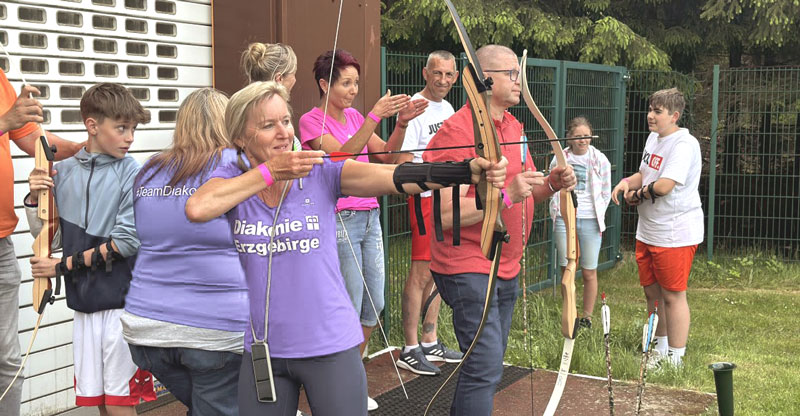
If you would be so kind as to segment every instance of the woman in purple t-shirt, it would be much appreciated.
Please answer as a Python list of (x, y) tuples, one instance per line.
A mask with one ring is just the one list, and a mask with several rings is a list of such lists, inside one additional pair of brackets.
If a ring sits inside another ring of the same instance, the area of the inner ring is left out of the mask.
[[(210, 179), (191, 196), (186, 205), (186, 215), (192, 221), (210, 221), (225, 213), (231, 224), (234, 244), (239, 254), (248, 287), (250, 320), (245, 332), (244, 353), (239, 380), (239, 415), (292, 415), (296, 409), (300, 386), (304, 387), (314, 415), (367, 415), (366, 377), (357, 346), (364, 340), (357, 316), (350, 302), (338, 264), (334, 206), (339, 198), (347, 195), (365, 197), (397, 193), (418, 193), (423, 190), (415, 183), (425, 180), (427, 172), (417, 172), (420, 164), (392, 165), (367, 164), (349, 160), (338, 163), (324, 160), (320, 151), (290, 152), (293, 132), (286, 88), (272, 82), (255, 82), (233, 95), (226, 109), (226, 129), (236, 149), (223, 151), (223, 160), (232, 160), (216, 167)], [(434, 171), (433, 177), (442, 178), (442, 185), (425, 182), (432, 189), (456, 183), (477, 183), (483, 170), (491, 183), (501, 188), (505, 178), (505, 160), (493, 165), (482, 158), (467, 162), (421, 165)], [(271, 372), (269, 382), (256, 384), (256, 375)], [(264, 401), (270, 395), (275, 401)]]
[(190, 195), (206, 180), (218, 164), (230, 163), (223, 156), (223, 149), (231, 146), (224, 128), (224, 113), (228, 100), (224, 94), (212, 88), (203, 88), (193, 92), (184, 99), (178, 111), (172, 146), (147, 161), (136, 178), (133, 197), (136, 231), (141, 242), (121, 320), (124, 339), (129, 344), (133, 361), (141, 368), (149, 371), (179, 400), (189, 408), (189, 414), (238, 414), (237, 383), (242, 357), (243, 336), (248, 320), (248, 298), (243, 271), (232, 243), (232, 233), (224, 215), (202, 224), (188, 222), (185, 215), (185, 204)]
[[(337, 50), (335, 56), (331, 50), (319, 56), (314, 65), (314, 73), (320, 95), (320, 104), (300, 118), (300, 138), (304, 148), (322, 150), (328, 153), (338, 152), (355, 153), (399, 150), (403, 142), (408, 122), (424, 111), (428, 102), (423, 99), (411, 101), (409, 96), (402, 94), (392, 96), (389, 91), (374, 105), (366, 120), (352, 105), (359, 91), (360, 65), (351, 54), (343, 50)], [(365, 340), (360, 347), (362, 354), (372, 331), (378, 323), (378, 317), (384, 306), (383, 237), (380, 222), (379, 205), (376, 198), (345, 197), (339, 200), (336, 206), (338, 255), (341, 269), (350, 298), (359, 315)], [(384, 141), (374, 132), (381, 119), (396, 115), (398, 119), (389, 141)], [(396, 163), (397, 154), (374, 155), (374, 161), (384, 163)], [(368, 156), (357, 156), (355, 160), (369, 162)], [(372, 408), (377, 406), (370, 399)]]

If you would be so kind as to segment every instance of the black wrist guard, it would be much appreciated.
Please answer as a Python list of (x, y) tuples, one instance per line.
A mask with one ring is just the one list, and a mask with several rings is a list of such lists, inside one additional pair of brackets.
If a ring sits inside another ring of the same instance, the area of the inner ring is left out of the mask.
[(105, 260), (106, 267), (105, 269), (107, 273), (111, 273), (112, 271), (112, 265), (114, 258), (115, 252), (111, 243), (111, 240), (108, 240), (106, 244), (107, 252)]
[(638, 202), (642, 200), (642, 196), (641, 194), (642, 190), (641, 188), (636, 190), (632, 192), (632, 198), (634, 202)]
[(424, 190), (428, 190), (426, 182), (439, 184), (445, 186), (450, 186), (458, 184), (471, 184), (471, 172), (469, 164), (472, 159), (468, 159), (461, 162), (436, 162), (414, 163), (408, 162), (397, 166), (394, 172), (393, 179), (396, 189), (401, 193), (405, 192), (402, 185), (408, 183), (414, 183)]
[(84, 258), (83, 253), (82, 251), (77, 251), (72, 257), (72, 271), (74, 272), (79, 270), (85, 268)]
[(70, 256), (62, 256), (61, 261), (55, 267), (56, 291), (57, 296), (60, 292), (60, 279), (63, 275), (64, 278), (71, 276), (70, 270), (67, 267), (67, 260)]
[(647, 186), (648, 192), (649, 194), (653, 204), (654, 204), (656, 199), (661, 196), (657, 195), (657, 194), (654, 189), (654, 183), (656, 182), (652, 182)]
[(96, 271), (99, 266), (101, 262), (102, 257), (100, 249), (101, 245), (97, 245), (94, 249), (91, 256), (91, 269), (93, 272)]

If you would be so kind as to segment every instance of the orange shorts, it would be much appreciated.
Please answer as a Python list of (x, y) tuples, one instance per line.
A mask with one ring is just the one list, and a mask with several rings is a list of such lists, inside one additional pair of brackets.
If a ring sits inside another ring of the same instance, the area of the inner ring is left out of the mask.
[(688, 280), (694, 256), (698, 245), (679, 247), (661, 247), (649, 245), (638, 240), (636, 240), (636, 259), (638, 266), (640, 284), (644, 287), (657, 283), (666, 290), (679, 292), (687, 290)]
[(407, 200), (409, 209), (410, 223), (412, 235), (412, 261), (431, 261), (431, 250), (430, 252), (431, 239), (435, 232), (433, 227), (432, 214), (432, 197), (423, 197), (420, 204), (425, 227), (425, 235), (420, 235), (414, 205), (414, 196), (409, 196)]

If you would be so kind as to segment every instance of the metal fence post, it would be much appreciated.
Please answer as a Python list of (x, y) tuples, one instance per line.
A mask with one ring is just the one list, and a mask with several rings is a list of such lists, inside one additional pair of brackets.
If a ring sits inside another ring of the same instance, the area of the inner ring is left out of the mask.
[(713, 74), (712, 107), (711, 134), (711, 141), (709, 171), (708, 217), (707, 232), (707, 258), (710, 262), (713, 258), (714, 230), (715, 200), (716, 167), (717, 149), (718, 131), (719, 121), (718, 117), (719, 111), (719, 65), (714, 65)]
[[(616, 107), (618, 111), (616, 121), (618, 134), (614, 140), (615, 156), (613, 162), (616, 168), (613, 170), (616, 178), (612, 178), (612, 186), (620, 181), (624, 175), (625, 132), (626, 128), (625, 123), (626, 110), (627, 106), (626, 99), (627, 95), (627, 83), (630, 77), (626, 69), (618, 73), (618, 91)], [(622, 260), (621, 245), (622, 221), (622, 214), (623, 204), (619, 204), (615, 209), (614, 219), (614, 223), (617, 228), (614, 241), (616, 252), (614, 255), (616, 261)]]
[[(384, 274), (386, 280), (389, 275), (389, 257), (388, 253), (390, 228), (389, 225), (389, 197), (385, 195), (381, 197), (382, 211), (381, 209), (382, 225), (382, 236), (384, 251)], [(391, 310), (392, 305), (390, 301), (389, 285), (384, 284), (384, 312), (383, 310), (385, 332), (387, 337), (390, 335), (392, 327)], [(380, 47), (380, 94), (384, 95), (387, 88), (387, 65), (386, 46)], [(381, 138), (388, 138), (388, 123), (385, 122), (381, 124)]]

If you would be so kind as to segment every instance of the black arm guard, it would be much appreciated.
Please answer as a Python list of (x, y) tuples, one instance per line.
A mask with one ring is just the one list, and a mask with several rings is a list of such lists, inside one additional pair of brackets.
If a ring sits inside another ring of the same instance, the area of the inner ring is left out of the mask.
[(111, 243), (111, 239), (106, 242), (107, 253), (105, 261), (106, 269), (105, 269), (107, 273), (111, 273), (112, 271), (112, 264), (114, 260), (114, 255), (116, 254)]
[(72, 272), (76, 272), (77, 271), (85, 268), (83, 252), (80, 250), (73, 254), (72, 259), (73, 257), (72, 266)]
[(647, 187), (648, 191), (649, 194), (653, 204), (655, 203), (655, 200), (661, 195), (657, 195), (657, 194), (654, 189), (654, 186), (655, 182), (651, 182)]
[(96, 271), (99, 266), (100, 265), (102, 256), (100, 250), (100, 245), (98, 245), (94, 250), (92, 253), (91, 258), (91, 269), (93, 272)]
[(424, 190), (429, 189), (425, 185), (426, 182), (439, 184), (445, 186), (450, 186), (458, 184), (471, 184), (471, 171), (469, 165), (471, 158), (460, 162), (437, 162), (415, 163), (408, 162), (397, 166), (394, 172), (393, 179), (396, 189), (401, 193), (405, 193), (402, 185), (408, 183), (414, 183)]

